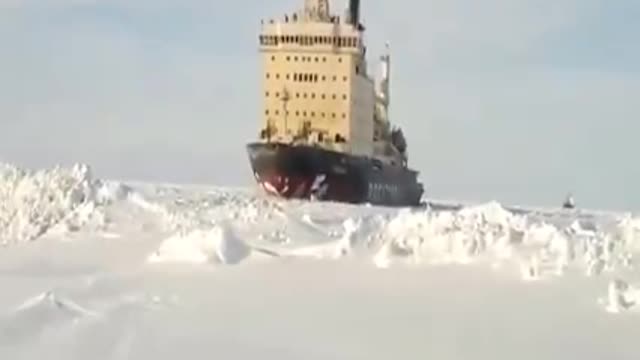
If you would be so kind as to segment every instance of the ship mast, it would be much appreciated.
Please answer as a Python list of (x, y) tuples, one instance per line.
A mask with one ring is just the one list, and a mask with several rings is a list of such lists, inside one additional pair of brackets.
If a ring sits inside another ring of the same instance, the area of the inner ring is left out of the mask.
[(376, 93), (378, 113), (378, 117), (382, 123), (388, 124), (389, 122), (390, 89), (390, 71), (391, 59), (389, 43), (385, 43), (385, 52), (380, 57), (380, 79), (376, 87)]
[(390, 101), (390, 68), (391, 62), (390, 47), (388, 41), (385, 45), (385, 53), (380, 57), (381, 63), (381, 76), (379, 94), (383, 103), (385, 106), (385, 108), (388, 108)]

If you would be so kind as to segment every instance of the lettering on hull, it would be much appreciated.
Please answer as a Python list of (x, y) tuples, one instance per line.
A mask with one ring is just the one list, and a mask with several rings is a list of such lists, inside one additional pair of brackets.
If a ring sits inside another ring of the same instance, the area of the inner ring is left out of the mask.
[(383, 201), (386, 199), (398, 199), (400, 192), (399, 188), (397, 185), (381, 183), (371, 182), (368, 185), (368, 198), (370, 201), (379, 202)]

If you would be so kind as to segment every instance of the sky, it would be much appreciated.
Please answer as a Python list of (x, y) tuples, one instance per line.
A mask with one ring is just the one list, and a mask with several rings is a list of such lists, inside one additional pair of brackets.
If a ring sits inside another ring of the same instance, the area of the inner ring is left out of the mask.
[[(640, 101), (640, 48), (635, 37), (640, 31), (640, 2), (632, 0), (453, 0), (397, 1), (373, 0), (362, 2), (371, 71), (386, 40), (392, 48), (391, 121), (404, 129), (409, 145), (409, 164), (420, 171), (428, 197), (545, 206), (558, 206), (568, 191), (574, 192), (578, 206), (606, 209), (640, 210), (640, 167), (634, 165), (636, 154), (640, 154)], [(224, 2), (209, 0), (1, 0), (0, 5), (0, 161), (36, 168), (78, 162), (89, 163), (99, 177), (199, 184), (254, 186), (244, 145), (257, 137), (259, 124), (259, 67), (257, 46), (260, 18), (278, 17), (301, 6), (302, 0)], [(332, 1), (332, 11), (343, 12), (345, 1)]]

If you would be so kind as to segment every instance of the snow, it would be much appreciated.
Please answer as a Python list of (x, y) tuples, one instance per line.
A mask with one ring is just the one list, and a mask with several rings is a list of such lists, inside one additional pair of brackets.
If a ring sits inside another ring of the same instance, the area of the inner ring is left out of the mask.
[(387, 359), (391, 358), (488, 359), (566, 359), (638, 358), (634, 336), (639, 326), (640, 278), (635, 260), (640, 250), (640, 219), (633, 214), (577, 210), (512, 208), (496, 202), (403, 209), (275, 199), (253, 189), (120, 182), (95, 178), (89, 165), (79, 165), (32, 171), (9, 165), (0, 166), (0, 272), (0, 358), (17, 359), (160, 359), (221, 357), (239, 359)]
[(3, 245), (7, 245), (11, 242), (21, 242), (30, 241), (42, 236), (53, 229), (70, 232), (89, 223), (99, 226), (103, 225), (101, 206), (126, 196), (126, 188), (118, 183), (101, 182), (94, 179), (90, 167), (85, 164), (76, 164), (70, 168), (57, 167), (52, 169), (37, 171), (30, 171), (6, 164), (0, 164), (0, 240)]
[(251, 249), (243, 241), (239, 239), (227, 228), (223, 226), (216, 226), (212, 229), (207, 231), (199, 230), (194, 230), (183, 236), (180, 234), (175, 235), (163, 242), (157, 252), (153, 253), (149, 258), (149, 262), (179, 262), (202, 263), (236, 264), (243, 260), (251, 254)]

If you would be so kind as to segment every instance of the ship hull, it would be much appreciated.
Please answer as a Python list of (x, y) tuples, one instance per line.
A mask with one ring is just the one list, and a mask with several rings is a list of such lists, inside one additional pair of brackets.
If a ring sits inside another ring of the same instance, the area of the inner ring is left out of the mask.
[(419, 206), (424, 188), (417, 180), (417, 172), (406, 167), (386, 165), (371, 158), (356, 156), (305, 145), (292, 145), (280, 143), (272, 143), (255, 142), (247, 145), (251, 168), (258, 184), (268, 193), (274, 196), (290, 199), (311, 199), (350, 203), (366, 203), (385, 206)]

